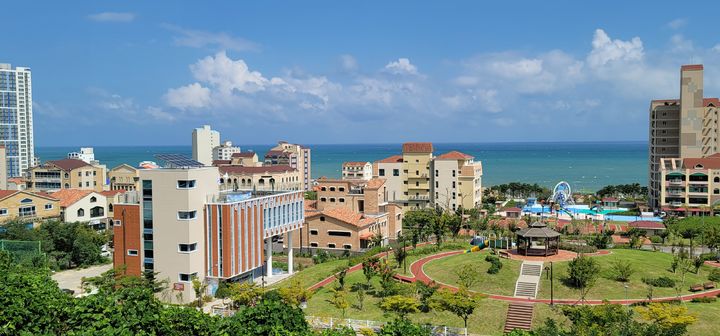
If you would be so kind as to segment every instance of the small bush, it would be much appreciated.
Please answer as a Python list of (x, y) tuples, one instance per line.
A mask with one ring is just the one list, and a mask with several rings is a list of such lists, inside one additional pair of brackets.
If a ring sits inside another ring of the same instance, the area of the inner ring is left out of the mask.
[[(499, 273), (502, 264), (499, 264), (493, 263), (487, 271), (488, 274), (495, 274)], [(501, 266), (498, 266), (499, 265)]]
[(487, 271), (488, 274), (498, 274), (501, 269), (503, 265), (499, 258), (497, 256), (493, 255), (487, 255), (484, 260), (492, 264), (491, 265)]
[(672, 279), (668, 277), (662, 276), (663, 277), (653, 278), (643, 278), (642, 281), (646, 284), (656, 287), (669, 288), (671, 288), (675, 286), (675, 280)]
[(559, 248), (563, 250), (566, 250), (578, 253), (593, 253), (597, 252), (597, 248), (593, 246), (584, 245), (580, 245), (564, 243), (560, 243)]
[(698, 257), (704, 261), (713, 261), (717, 260), (717, 254), (715, 253), (703, 253)]
[(485, 261), (490, 262), (495, 262), (499, 261), (499, 258), (496, 256), (492, 255), (488, 255), (485, 257)]
[(662, 238), (659, 236), (651, 236), (650, 239), (651, 242), (655, 244), (659, 244), (662, 243)]
[(711, 270), (708, 276), (708, 280), (715, 282), (720, 282), (720, 269), (719, 269), (716, 268)]
[(697, 303), (712, 303), (717, 301), (717, 299), (718, 298), (709, 296), (710, 297), (702, 297), (694, 298), (690, 301), (692, 302)]

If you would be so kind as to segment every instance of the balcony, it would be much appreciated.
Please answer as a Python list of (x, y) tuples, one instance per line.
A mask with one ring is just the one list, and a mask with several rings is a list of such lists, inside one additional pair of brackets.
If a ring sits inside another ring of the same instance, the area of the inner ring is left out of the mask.
[(666, 180), (666, 185), (675, 186), (677, 186), (684, 185), (685, 181), (677, 179), (672, 179), (674, 180)]
[(428, 195), (409, 195), (408, 198), (408, 200), (413, 201), (428, 201), (430, 200), (430, 196)]

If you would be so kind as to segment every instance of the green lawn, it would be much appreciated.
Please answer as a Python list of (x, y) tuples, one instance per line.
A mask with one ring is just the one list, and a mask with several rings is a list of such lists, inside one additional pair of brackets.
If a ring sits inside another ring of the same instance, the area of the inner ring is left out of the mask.
[(333, 260), (320, 264), (311, 266), (301, 271), (297, 271), (291, 278), (272, 285), (270, 288), (278, 288), (290, 285), (292, 281), (299, 280), (301, 284), (305, 289), (324, 279), (333, 274), (335, 269), (336, 269), (340, 266), (347, 265), (349, 261), (342, 259), (338, 260)]
[(515, 283), (519, 275), (521, 262), (515, 260), (501, 259), (503, 266), (499, 273), (495, 274), (488, 274), (487, 271), (490, 266), (489, 262), (485, 261), (485, 257), (490, 253), (487, 251), (476, 252), (456, 255), (450, 257), (433, 260), (424, 265), (424, 271), (430, 278), (443, 283), (457, 286), (458, 277), (454, 271), (465, 265), (472, 265), (479, 273), (479, 278), (477, 283), (473, 285), (470, 289), (476, 291), (490, 294), (513, 295)]
[[(648, 293), (648, 286), (640, 280), (644, 277), (655, 278), (661, 276), (667, 276), (677, 280), (679, 277), (668, 270), (674, 256), (666, 253), (640, 250), (613, 249), (610, 255), (592, 257), (598, 262), (602, 270), (601, 274), (596, 283), (588, 292), (587, 299), (625, 299), (624, 283), (613, 280), (610, 275), (611, 264), (614, 260), (621, 259), (629, 261), (635, 270), (628, 284), (628, 298), (646, 298)], [(554, 272), (554, 298), (579, 298), (579, 291), (564, 284), (562, 280), (567, 277), (568, 262), (555, 262), (553, 266)], [(702, 266), (698, 275), (691, 272), (687, 273), (685, 283), (681, 294), (689, 294), (690, 285), (707, 282), (707, 276), (711, 268), (707, 266)], [(543, 298), (550, 298), (550, 282), (543, 271), (538, 297)], [(654, 287), (653, 292), (653, 298), (675, 296), (678, 295), (674, 288), (664, 288)]]
[(687, 303), (688, 311), (698, 317), (698, 321), (688, 327), (688, 335), (699, 335), (703, 336), (718, 335), (718, 321), (720, 321), (720, 302), (716, 302), (714, 303)]

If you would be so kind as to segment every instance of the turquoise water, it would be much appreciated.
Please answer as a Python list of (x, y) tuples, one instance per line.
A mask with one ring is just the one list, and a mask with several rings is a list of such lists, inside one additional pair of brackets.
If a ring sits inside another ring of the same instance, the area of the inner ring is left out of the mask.
[[(638, 183), (647, 185), (647, 163), (648, 151), (646, 142), (594, 142), (587, 143), (439, 143), (434, 145), (436, 155), (452, 150), (458, 150), (474, 156), (483, 163), (483, 185), (487, 186), (514, 181), (540, 184), (551, 187), (560, 180), (567, 180), (575, 191), (594, 191), (608, 184)], [(325, 145), (308, 145), (312, 150), (312, 161), (313, 177), (327, 176), (336, 178), (340, 176), (341, 162), (346, 161), (375, 161), (401, 152), (401, 144), (355, 144)], [(125, 162), (135, 166), (139, 161), (149, 160), (154, 161), (153, 154), (162, 153), (177, 153), (191, 155), (191, 146), (146, 146), (144, 147), (95, 147), (95, 157), (110, 168)], [(64, 158), (68, 152), (77, 151), (78, 147), (37, 147), (36, 153), (43, 161)], [(273, 145), (240, 145), (243, 151), (252, 150), (258, 152), (261, 157)]]

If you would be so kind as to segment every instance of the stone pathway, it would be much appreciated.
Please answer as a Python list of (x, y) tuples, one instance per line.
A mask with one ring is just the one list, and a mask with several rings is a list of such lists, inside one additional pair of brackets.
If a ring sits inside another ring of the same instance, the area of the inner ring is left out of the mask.
[(543, 262), (533, 261), (523, 261), (518, 279), (515, 286), (514, 297), (520, 297), (533, 299), (536, 298), (541, 275), (543, 268)]

